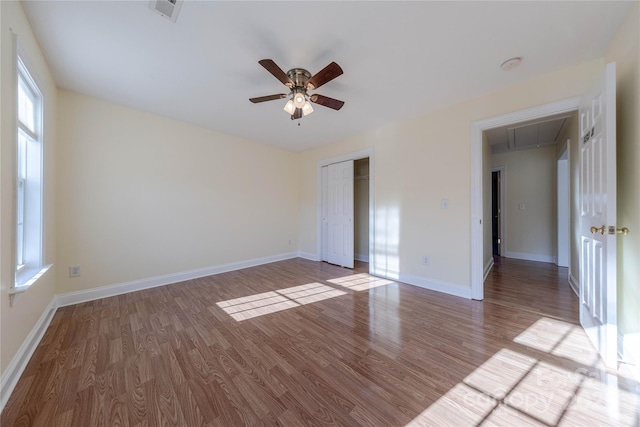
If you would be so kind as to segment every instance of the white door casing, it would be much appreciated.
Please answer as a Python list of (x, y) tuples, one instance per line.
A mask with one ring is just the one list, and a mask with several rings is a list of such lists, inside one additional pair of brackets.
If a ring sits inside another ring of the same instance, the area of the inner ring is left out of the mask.
[[(481, 301), (484, 297), (483, 268), (483, 203), (482, 174), (483, 170), (482, 141), (482, 133), (486, 130), (531, 120), (536, 120), (553, 115), (572, 112), (578, 109), (581, 101), (581, 97), (574, 97), (494, 117), (473, 122), (471, 128), (471, 222), (470, 226), (471, 234), (471, 298)], [(507, 236), (504, 232), (502, 241), (504, 245)], [(503, 250), (508, 250), (503, 244)]]
[(557, 251), (556, 264), (560, 267), (569, 267), (570, 261), (570, 235), (571, 225), (570, 218), (571, 208), (569, 154), (570, 142), (568, 139), (566, 146), (557, 162)]
[(350, 268), (354, 268), (354, 225), (353, 221), (354, 211), (354, 164), (353, 160), (328, 165), (328, 187), (327, 244), (328, 249), (327, 258), (328, 262)]
[(321, 170), (321, 228), (321, 260), (329, 262), (328, 247), (328, 215), (329, 211), (328, 202), (328, 166), (323, 166)]
[(580, 323), (608, 367), (615, 367), (617, 360), (617, 317), (616, 226), (616, 105), (615, 90), (616, 68), (614, 62), (606, 65), (603, 75), (590, 93), (583, 98), (580, 109), (580, 122), (579, 137), (580, 151), (580, 287)]

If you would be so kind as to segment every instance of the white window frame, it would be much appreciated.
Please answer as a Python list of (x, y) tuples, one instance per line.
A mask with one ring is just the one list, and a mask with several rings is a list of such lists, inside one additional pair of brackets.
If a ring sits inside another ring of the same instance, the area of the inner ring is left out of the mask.
[[(15, 139), (16, 154), (15, 173), (16, 180), (15, 233), (15, 279), (14, 290), (23, 291), (31, 285), (47, 270), (48, 266), (43, 269), (43, 237), (44, 233), (43, 224), (43, 140), (44, 104), (42, 94), (27, 66), (18, 46), (16, 60), (17, 65), (15, 85), (16, 126)], [(20, 120), (20, 102), (19, 98), (20, 86), (33, 103), (33, 126)]]

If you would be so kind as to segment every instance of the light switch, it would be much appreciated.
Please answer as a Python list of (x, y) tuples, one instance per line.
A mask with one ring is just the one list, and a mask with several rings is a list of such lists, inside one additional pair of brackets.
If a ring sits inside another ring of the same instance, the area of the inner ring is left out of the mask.
[(448, 203), (449, 203), (448, 199), (441, 199), (441, 209), (443, 210), (447, 210), (448, 208)]

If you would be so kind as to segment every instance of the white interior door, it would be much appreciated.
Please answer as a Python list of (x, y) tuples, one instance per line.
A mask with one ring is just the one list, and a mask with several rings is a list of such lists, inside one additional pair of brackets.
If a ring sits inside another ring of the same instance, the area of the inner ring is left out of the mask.
[(615, 62), (607, 65), (604, 74), (590, 94), (584, 97), (580, 109), (580, 225), (581, 231), (580, 260), (580, 321), (594, 345), (607, 365), (615, 368), (617, 359), (616, 264), (616, 138)]
[(328, 201), (327, 230), (327, 262), (350, 268), (354, 268), (354, 225), (353, 221), (354, 213), (354, 165), (353, 160), (328, 165), (327, 192)]

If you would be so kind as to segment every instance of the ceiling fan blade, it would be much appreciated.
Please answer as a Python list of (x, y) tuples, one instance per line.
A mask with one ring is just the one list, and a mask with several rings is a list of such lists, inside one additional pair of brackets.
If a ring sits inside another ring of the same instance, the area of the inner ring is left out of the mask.
[(250, 98), (251, 103), (260, 103), (262, 102), (274, 100), (281, 99), (285, 98), (288, 95), (284, 94), (277, 94), (273, 95), (265, 96), (260, 97)]
[(321, 95), (317, 94), (313, 94), (309, 98), (311, 102), (336, 110), (340, 110), (344, 105), (344, 101), (342, 101)]
[(333, 62), (311, 77), (306, 83), (307, 89), (312, 90), (316, 89), (339, 76), (343, 74), (343, 71), (337, 63)]
[(287, 75), (273, 60), (269, 59), (264, 59), (259, 61), (260, 66), (261, 65), (275, 77), (284, 84), (288, 87), (293, 87), (294, 83)]
[(291, 115), (291, 120), (293, 120), (300, 119), (302, 116), (303, 115), (302, 110), (301, 108), (296, 108), (294, 112), (295, 113)]

